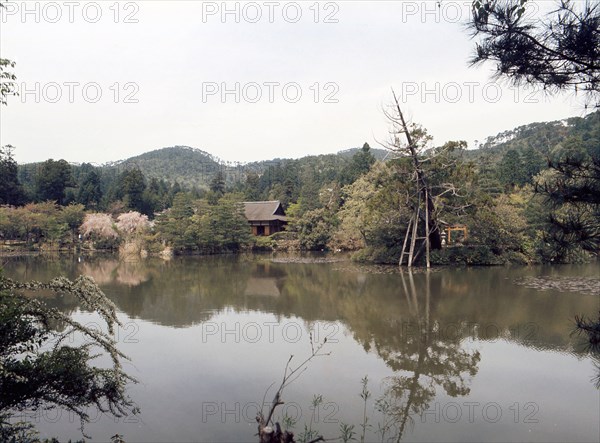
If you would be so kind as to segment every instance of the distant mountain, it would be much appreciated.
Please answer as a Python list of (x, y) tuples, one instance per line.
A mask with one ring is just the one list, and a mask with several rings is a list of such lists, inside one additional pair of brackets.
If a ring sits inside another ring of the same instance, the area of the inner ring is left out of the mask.
[[(261, 174), (268, 170), (272, 171), (287, 167), (299, 171), (311, 171), (325, 179), (329, 178), (333, 179), (361, 148), (359, 147), (342, 150), (335, 154), (328, 154), (308, 156), (298, 159), (279, 158), (242, 164), (226, 162), (200, 149), (187, 146), (174, 146), (155, 150), (117, 162), (107, 163), (101, 167), (109, 177), (128, 168), (137, 167), (149, 178), (162, 179), (171, 183), (177, 182), (184, 188), (207, 188), (218, 170), (224, 171), (226, 178), (226, 183), (230, 185), (245, 181), (246, 174), (250, 172)], [(482, 161), (489, 165), (499, 162), (508, 150), (513, 149), (520, 151), (530, 146), (543, 155), (570, 136), (580, 137), (588, 145), (600, 150), (600, 110), (583, 117), (576, 117), (550, 122), (533, 123), (502, 132), (494, 136), (489, 137), (475, 149), (467, 150), (466, 156), (476, 161)], [(26, 187), (32, 189), (35, 175), (39, 163), (19, 165), (19, 178)], [(386, 149), (371, 148), (371, 152), (379, 161), (392, 158)], [(76, 177), (79, 168), (75, 167)]]
[[(324, 174), (333, 177), (350, 159), (361, 148), (353, 148), (341, 151), (336, 154), (326, 154), (303, 157), (299, 159), (279, 158), (242, 164), (224, 161), (200, 149), (187, 146), (174, 146), (154, 150), (132, 157), (118, 161), (106, 163), (100, 166), (104, 176), (108, 179), (115, 177), (122, 171), (132, 168), (139, 168), (148, 179), (154, 178), (168, 182), (172, 184), (176, 182), (184, 188), (189, 189), (207, 189), (219, 169), (225, 174), (227, 184), (231, 185), (245, 181), (246, 174), (253, 172), (261, 175), (270, 168), (281, 168), (292, 165), (296, 168), (306, 168), (314, 170), (317, 174)], [(33, 190), (36, 171), (42, 162), (19, 165), (19, 177), (21, 181), (28, 189)], [(370, 150), (377, 159), (383, 159), (387, 151), (380, 149)], [(76, 182), (82, 168), (81, 164), (72, 163)]]
[(202, 150), (186, 146), (175, 146), (155, 150), (117, 162), (105, 165), (104, 168), (114, 168), (121, 170), (136, 167), (140, 169), (147, 178), (154, 178), (161, 179), (172, 183), (176, 181), (184, 187), (206, 187), (216, 172), (224, 167), (219, 159)]
[(502, 158), (507, 151), (512, 149), (521, 151), (527, 148), (532, 148), (545, 156), (550, 150), (570, 137), (580, 137), (585, 144), (594, 145), (600, 150), (600, 111), (596, 111), (584, 117), (575, 117), (557, 121), (533, 123), (502, 132), (494, 136), (487, 137), (485, 141), (479, 145), (477, 149), (468, 151), (468, 156), (475, 159), (484, 156), (493, 161)]
[[(370, 151), (377, 161), (378, 160), (382, 161), (389, 158), (390, 151), (385, 149), (373, 148), (371, 147)], [(347, 158), (353, 157), (361, 148), (357, 147), (339, 151), (338, 150), (337, 155)]]
[[(246, 173), (251, 172), (261, 174), (270, 167), (282, 166), (293, 162), (301, 164), (317, 165), (320, 170), (323, 163), (330, 167), (337, 167), (346, 163), (360, 148), (352, 148), (340, 151), (336, 154), (326, 154), (295, 159), (277, 158), (269, 160), (253, 162), (244, 164), (238, 163), (225, 162), (203, 150), (187, 146), (174, 146), (151, 151), (123, 160), (106, 164), (102, 168), (121, 170), (134, 167), (139, 168), (147, 178), (155, 178), (164, 180), (172, 183), (176, 181), (185, 188), (207, 188), (215, 175), (220, 169), (224, 173), (228, 184), (244, 181)], [(379, 160), (383, 160), (388, 152), (382, 149), (371, 149), (372, 154)]]

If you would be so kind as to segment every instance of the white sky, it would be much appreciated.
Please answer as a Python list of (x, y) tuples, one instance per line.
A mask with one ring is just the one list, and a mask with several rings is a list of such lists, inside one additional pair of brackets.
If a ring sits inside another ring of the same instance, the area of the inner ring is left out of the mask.
[[(381, 108), (391, 100), (390, 87), (402, 94), (406, 113), (429, 130), (436, 144), (462, 139), (472, 142), (524, 124), (584, 115), (581, 103), (566, 97), (547, 98), (497, 85), (490, 80), (491, 65), (469, 68), (467, 62), (474, 46), (463, 24), (468, 19), (470, 0), (431, 2), (410, 1), (352, 2), (229, 2), (225, 6), (233, 12), (223, 17), (224, 3), (192, 1), (86, 2), (7, 2), (0, 21), (0, 56), (18, 62), (15, 71), (22, 94), (0, 109), (0, 144), (15, 145), (17, 162), (29, 162), (62, 157), (69, 161), (102, 163), (122, 159), (161, 147), (180, 145), (195, 146), (223, 159), (240, 162), (332, 152), (386, 139), (387, 124)], [(239, 82), (239, 104), (234, 93), (221, 97), (223, 87), (233, 90)], [(530, 5), (530, 15), (550, 5), (546, 2)], [(126, 103), (129, 92), (137, 102)], [(292, 102), (299, 87), (302, 97)], [(338, 102), (325, 103), (327, 95)], [(98, 90), (103, 96), (93, 103)], [(303, 14), (295, 24), (297, 10)], [(211, 87), (220, 89), (211, 96)], [(256, 101), (257, 90), (263, 95)]]

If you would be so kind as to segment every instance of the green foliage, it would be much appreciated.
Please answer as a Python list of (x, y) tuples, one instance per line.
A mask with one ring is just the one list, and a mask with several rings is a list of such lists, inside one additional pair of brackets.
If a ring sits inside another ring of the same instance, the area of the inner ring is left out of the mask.
[(253, 238), (253, 248), (252, 246), (253, 251), (272, 251), (276, 245), (276, 244), (272, 236), (257, 236)]
[(491, 265), (500, 265), (506, 263), (499, 256), (493, 253), (491, 248), (485, 245), (477, 245), (473, 246), (453, 247), (431, 252), (431, 263), (437, 265), (476, 265), (480, 266)]
[(300, 247), (305, 250), (324, 250), (328, 248), (328, 244), (330, 240), (335, 222), (334, 216), (325, 208), (310, 210), (305, 212), (300, 219), (294, 221), (291, 229), (297, 233)]
[(71, 165), (64, 160), (55, 161), (50, 159), (41, 164), (35, 178), (35, 190), (38, 201), (54, 201), (62, 205), (65, 201), (65, 191), (67, 187), (74, 185)]
[(31, 203), (19, 208), (0, 207), (0, 238), (7, 240), (18, 240), (26, 242), (31, 245), (42, 242), (56, 242), (60, 247), (75, 242), (75, 234), (84, 219), (84, 209), (82, 205), (71, 205), (62, 207), (53, 202), (45, 202), (43, 203)]
[(409, 217), (409, 211), (405, 210), (402, 203), (405, 199), (406, 182), (398, 172), (403, 161), (387, 163), (376, 163), (369, 173), (359, 178), (351, 185), (344, 187), (342, 191), (342, 198), (344, 202), (338, 214), (340, 222), (333, 243), (336, 248), (353, 250), (362, 247), (366, 247), (356, 258), (360, 260), (372, 260), (376, 262), (397, 262)]
[[(25, 411), (64, 409), (80, 417), (82, 433), (85, 425), (90, 419), (88, 412), (90, 406), (117, 417), (140, 412), (126, 393), (127, 385), (135, 381), (122, 370), (121, 361), (126, 358), (116, 347), (116, 342), (113, 336), (114, 326), (119, 325), (114, 304), (109, 300), (89, 277), (81, 277), (73, 282), (61, 277), (46, 283), (35, 282), (21, 283), (0, 276), (0, 431), (3, 441), (32, 436), (30, 427), (25, 424), (14, 426), (8, 423), (9, 415)], [(98, 312), (106, 324), (108, 332), (87, 328), (55, 308), (51, 308), (41, 301), (17, 293), (22, 290), (51, 292), (75, 296), (88, 309)], [(81, 334), (85, 339), (85, 344), (73, 347), (63, 343), (70, 334)], [(98, 354), (108, 355), (112, 364), (107, 367), (93, 366), (91, 362)]]
[(215, 195), (217, 199), (223, 196), (225, 192), (225, 175), (222, 170), (218, 170), (212, 180), (210, 184), (210, 191)]
[(371, 176), (358, 178), (353, 184), (345, 186), (342, 190), (342, 198), (344, 202), (338, 213), (339, 226), (334, 235), (333, 242), (336, 249), (349, 250), (355, 250), (365, 246), (367, 241), (367, 234), (371, 229), (370, 224), (372, 220), (371, 215), (371, 211), (367, 207), (369, 203), (373, 198), (376, 192), (376, 186)]
[(248, 171), (246, 177), (245, 189), (246, 199), (250, 201), (259, 200), (280, 200), (285, 208), (301, 200), (302, 205), (301, 212), (316, 209), (321, 206), (319, 193), (325, 187), (331, 187), (331, 184), (349, 183), (368, 170), (373, 161), (373, 156), (367, 144), (362, 149), (355, 149), (341, 152), (335, 155), (308, 156), (297, 160), (283, 160), (277, 159), (267, 162), (254, 163), (244, 166)]
[[(159, 213), (156, 231), (148, 233), (150, 249), (157, 251), (166, 243), (178, 252), (216, 252), (237, 250), (253, 243), (257, 249), (278, 246), (247, 242), (245, 230), (247, 226), (228, 206), (228, 201), (281, 200), (290, 219), (290, 239), (281, 240), (281, 246), (314, 250), (330, 249), (360, 251), (356, 259), (396, 264), (403, 243), (408, 222), (417, 203), (412, 162), (405, 154), (406, 146), (400, 144), (385, 162), (374, 163), (374, 157), (383, 158), (382, 153), (365, 145), (361, 148), (330, 155), (310, 156), (295, 160), (279, 159), (239, 166), (221, 164), (202, 151), (179, 147), (155, 151), (116, 165), (97, 167), (87, 164), (71, 166), (62, 161), (18, 166), (15, 178), (15, 164), (10, 155), (0, 184), (14, 190), (22, 183), (26, 199), (37, 198), (36, 191), (42, 181), (55, 183), (59, 189), (52, 194), (63, 203), (75, 201), (94, 211), (107, 211), (114, 218), (133, 209), (152, 218)], [(597, 250), (596, 206), (588, 199), (598, 193), (594, 162), (600, 145), (600, 111), (581, 118), (577, 117), (557, 122), (529, 124), (488, 138), (479, 150), (466, 150), (466, 142), (456, 141), (432, 148), (426, 131), (417, 125), (410, 128), (421, 154), (436, 208), (435, 216), (449, 224), (466, 224), (470, 233), (469, 246), (485, 245), (503, 262), (571, 261), (584, 259)], [(81, 207), (58, 209), (41, 203), (16, 210), (0, 209), (0, 237), (9, 240), (20, 240), (32, 245), (50, 242), (64, 246), (75, 241), (75, 225), (82, 215)], [(178, 181), (186, 166), (204, 164), (201, 187), (194, 190), (183, 188)], [(167, 180), (149, 173), (159, 171), (159, 159), (161, 169), (173, 171)], [(96, 246), (117, 247), (119, 238), (100, 241)], [(534, 197), (529, 190), (530, 183), (536, 183), (540, 194), (549, 198)], [(593, 176), (586, 182), (579, 176), (585, 171)], [(234, 230), (230, 237), (223, 229), (224, 225)], [(420, 225), (418, 234), (422, 238), (424, 229)], [(72, 181), (65, 170), (70, 168)]]
[[(513, 257), (521, 257), (518, 261), (534, 261), (532, 246), (532, 241), (527, 232), (527, 220), (524, 213), (527, 202), (532, 196), (531, 191), (518, 194), (502, 195), (495, 199), (484, 201), (474, 207), (474, 209), (464, 220), (469, 228), (467, 245), (476, 246), (486, 246), (495, 256), (502, 257), (509, 253)], [(476, 249), (476, 256), (486, 257), (486, 254), (480, 249)], [(494, 260), (487, 259), (480, 264), (493, 264)]]
[(138, 211), (145, 214), (147, 209), (143, 198), (146, 187), (146, 181), (143, 174), (139, 168), (134, 168), (123, 172), (120, 178), (123, 200), (125, 204), (129, 209)]
[(101, 184), (101, 173), (95, 168), (86, 173), (79, 187), (77, 197), (77, 202), (82, 204), (88, 208), (97, 208), (101, 203), (103, 195)]
[[(545, 208), (534, 196), (530, 188), (508, 187), (513, 193), (505, 194), (500, 190), (491, 195), (488, 188), (480, 186), (483, 175), (475, 162), (463, 160), (465, 142), (451, 142), (438, 149), (433, 149), (426, 166), (430, 185), (435, 197), (437, 216), (449, 224), (457, 223), (466, 225), (469, 232), (467, 248), (451, 248), (434, 254), (433, 261), (438, 264), (473, 264), (530, 263), (542, 260), (540, 238), (546, 226), (543, 220)], [(344, 203), (337, 214), (339, 226), (330, 244), (336, 248), (361, 250), (353, 256), (354, 260), (381, 263), (397, 263), (401, 250), (412, 209), (407, 196), (413, 192), (414, 185), (410, 173), (412, 166), (407, 158), (401, 158), (382, 164), (376, 164), (369, 173), (343, 189), (342, 195)], [(506, 169), (512, 173), (522, 164), (520, 152), (513, 150), (507, 157), (514, 157), (514, 163)], [(424, 259), (417, 243), (416, 253), (420, 261)]]
[[(586, 350), (589, 350), (597, 354), (600, 353), (600, 312), (597, 320), (589, 319), (582, 316), (576, 316), (575, 320), (576, 324), (576, 328), (575, 333), (579, 335), (587, 336)], [(596, 386), (600, 388), (600, 374), (596, 378)]]
[(193, 250), (197, 243), (195, 230), (192, 224), (192, 217), (194, 214), (191, 195), (183, 193), (179, 193), (174, 196), (172, 208), (166, 211), (157, 218), (156, 223), (156, 230), (160, 233), (161, 237), (177, 251), (181, 252)]
[(523, 164), (524, 173), (525, 179), (527, 184), (533, 184), (533, 178), (544, 169), (547, 167), (547, 162), (540, 152), (529, 146), (525, 147), (521, 153), (521, 157)]
[(262, 201), (262, 196), (259, 187), (260, 180), (260, 176), (256, 172), (250, 171), (246, 176), (246, 180), (244, 190), (244, 197), (245, 201)]
[(300, 443), (308, 443), (314, 441), (318, 438), (319, 434), (318, 430), (312, 428), (315, 424), (315, 416), (319, 417), (318, 416), (316, 411), (320, 408), (324, 401), (323, 395), (314, 394), (311, 404), (311, 408), (313, 412), (310, 417), (309, 423), (304, 423), (304, 427), (303, 431), (299, 434), (298, 439)]
[(496, 65), (496, 77), (508, 79), (517, 85), (525, 84), (537, 86), (551, 92), (566, 91), (584, 93), (595, 106), (600, 105), (600, 84), (598, 80), (600, 71), (597, 61), (600, 57), (600, 6), (594, 2), (575, 2), (568, 0), (562, 2), (541, 20), (532, 21), (524, 13), (526, 0), (512, 0), (500, 2), (493, 0), (474, 0), (472, 20), (469, 25), (474, 36), (479, 38), (471, 64), (477, 64), (490, 61)]
[(299, 205), (299, 213), (302, 214), (308, 211), (314, 210), (320, 207), (319, 190), (319, 185), (315, 171), (306, 165), (300, 172), (300, 178), (302, 185), (297, 202)]
[(18, 167), (13, 155), (13, 148), (10, 144), (0, 148), (0, 205), (19, 205), (24, 203), (25, 197), (24, 191), (18, 179)]
[(250, 227), (244, 215), (242, 204), (222, 199), (215, 205), (210, 206), (193, 218), (194, 227), (196, 229), (197, 241), (196, 247), (203, 252), (211, 253), (232, 252), (237, 252), (250, 243), (251, 239)]
[[(400, 157), (385, 163), (376, 163), (367, 174), (361, 177), (353, 184), (344, 188), (342, 193), (344, 203), (339, 212), (340, 226), (334, 237), (334, 244), (341, 249), (354, 249), (358, 246), (365, 248), (353, 257), (357, 260), (384, 263), (398, 263), (408, 225), (415, 208), (421, 201), (421, 193), (415, 193), (414, 159), (404, 154), (408, 148), (400, 146), (396, 149)], [(436, 208), (435, 216), (446, 219), (455, 216), (463, 210), (466, 198), (474, 184), (474, 165), (462, 161), (462, 150), (467, 146), (465, 142), (450, 142), (439, 148), (426, 149), (429, 137), (423, 128), (414, 126), (412, 132), (425, 160), (420, 167), (426, 176)], [(419, 232), (420, 237), (424, 236), (425, 232)], [(419, 228), (424, 231), (424, 225)]]
[(543, 158), (542, 168), (547, 166), (547, 157), (555, 146), (564, 143), (568, 138), (579, 137), (590, 149), (600, 143), (600, 111), (595, 111), (584, 117), (574, 117), (563, 120), (539, 123), (533, 123), (501, 132), (494, 136), (487, 137), (485, 141), (479, 145), (479, 149), (465, 151), (467, 158), (475, 160), (480, 164), (485, 160), (492, 166), (500, 162), (504, 154), (509, 150), (513, 149), (526, 156), (525, 150), (532, 149)]
[(356, 252), (352, 257), (354, 261), (366, 263), (385, 264), (398, 264), (399, 259), (401, 252), (402, 243), (399, 242), (395, 245), (388, 247), (381, 245), (374, 245), (368, 246)]
[(368, 389), (368, 376), (364, 376), (361, 380), (362, 389), (359, 397), (363, 400), (363, 418), (362, 422), (360, 426), (362, 430), (361, 439), (361, 443), (365, 443), (365, 437), (367, 430), (372, 426), (368, 424), (369, 421), (367, 413), (367, 404), (368, 400), (371, 396), (371, 392)]
[(84, 205), (80, 204), (70, 204), (70, 205), (62, 207), (58, 215), (58, 220), (64, 223), (73, 231), (77, 230), (82, 223), (85, 215)]
[(341, 423), (340, 426), (340, 435), (339, 439), (344, 443), (347, 443), (351, 441), (355, 441), (356, 440), (355, 436), (357, 432), (354, 431), (355, 425), (349, 425), (345, 423)]
[(148, 179), (154, 178), (160, 181), (164, 181), (172, 185), (178, 183), (189, 190), (194, 186), (200, 189), (207, 189), (211, 179), (221, 166), (216, 158), (201, 150), (183, 146), (177, 146), (151, 151), (128, 159), (120, 163), (120, 167), (130, 168), (132, 167), (139, 168)]
[(236, 252), (251, 243), (250, 227), (243, 213), (243, 208), (241, 204), (224, 198), (212, 205), (203, 200), (194, 202), (189, 194), (180, 193), (175, 196), (172, 208), (159, 216), (156, 223), (156, 229), (163, 240), (178, 252), (195, 251), (207, 253)]
[(593, 148), (588, 150), (589, 145), (584, 144), (581, 139), (574, 138), (568, 140), (563, 146), (559, 146), (553, 151), (550, 163), (550, 169), (539, 175), (536, 185), (536, 190), (544, 199), (551, 211), (549, 218), (549, 231), (546, 239), (556, 246), (553, 260), (564, 261), (565, 257), (580, 249), (597, 255), (600, 250), (600, 144)]
[(340, 185), (342, 186), (354, 183), (360, 176), (368, 172), (373, 164), (375, 163), (375, 158), (370, 151), (370, 147), (368, 143), (364, 143), (363, 148), (354, 155), (351, 160), (340, 172)]
[[(15, 62), (8, 59), (0, 58), (0, 105), (7, 105), (7, 97), (11, 95), (15, 95), (14, 88), (14, 82), (16, 79), (16, 75), (10, 70), (16, 66)], [(0, 8), (3, 7), (0, 3)]]
[(517, 186), (522, 186), (526, 184), (531, 184), (533, 177), (542, 170), (545, 163), (541, 154), (531, 147), (526, 147), (519, 152), (515, 149), (509, 149), (504, 155), (498, 166), (498, 175), (501, 183), (511, 189)]
[(504, 156), (498, 167), (498, 172), (501, 182), (511, 187), (524, 185), (526, 181), (525, 169), (519, 153), (515, 150), (511, 148)]

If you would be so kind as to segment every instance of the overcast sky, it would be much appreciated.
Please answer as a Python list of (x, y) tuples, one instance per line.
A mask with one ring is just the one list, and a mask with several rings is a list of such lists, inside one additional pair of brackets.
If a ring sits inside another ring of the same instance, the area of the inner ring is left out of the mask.
[[(392, 1), (372, 2), (226, 2), (175, 1), (95, 2), (7, 2), (0, 23), (0, 57), (15, 60), (20, 94), (0, 109), (0, 143), (15, 145), (17, 162), (29, 162), (61, 157), (69, 161), (105, 163), (167, 146), (184, 145), (200, 148), (227, 161), (248, 161), (328, 153), (386, 139), (388, 126), (381, 107), (390, 102), (392, 86), (402, 97), (407, 114), (430, 131), (436, 144), (463, 139), (472, 147), (475, 141), (524, 124), (584, 115), (581, 103), (567, 97), (549, 98), (495, 83), (489, 78), (493, 66), (468, 67), (468, 59), (475, 46), (464, 26), (469, 17), (469, 1), (443, 1), (439, 7), (435, 2)], [(540, 4), (530, 4), (529, 14), (534, 17)]]

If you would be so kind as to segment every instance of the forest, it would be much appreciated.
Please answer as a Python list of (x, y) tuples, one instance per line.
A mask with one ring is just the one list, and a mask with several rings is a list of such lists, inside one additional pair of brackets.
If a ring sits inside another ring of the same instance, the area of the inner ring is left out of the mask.
[[(536, 122), (494, 135), (471, 147), (463, 140), (435, 141), (418, 119), (407, 122), (394, 92), (382, 118), (388, 119), (390, 140), (375, 148), (357, 139), (357, 147), (337, 153), (241, 164), (224, 162), (206, 152), (186, 146), (167, 147), (103, 166), (52, 158), (39, 163), (18, 165), (12, 144), (0, 148), (0, 253), (118, 251), (120, 259), (95, 272), (117, 278), (116, 267), (126, 263), (146, 264), (148, 255), (240, 253), (247, 251), (326, 251), (351, 254), (354, 261), (409, 266), (489, 265), (586, 262), (596, 259), (600, 250), (600, 4), (562, 0), (544, 20), (530, 21), (526, 9), (530, 0), (472, 0), (467, 28), (475, 42), (469, 64), (493, 64), (493, 80), (507, 80), (514, 86), (536, 86), (551, 95), (568, 91), (585, 100), (580, 116), (552, 122)], [(157, 278), (145, 280), (138, 297), (130, 297), (134, 284), (106, 296), (94, 277), (83, 275), (70, 280), (56, 267), (53, 279), (18, 281), (0, 273), (0, 441), (40, 442), (36, 423), (19, 420), (16, 412), (66, 410), (80, 422), (81, 436), (92, 419), (89, 406), (116, 419), (142, 412), (127, 390), (138, 382), (156, 394), (145, 408), (163, 407), (170, 394), (178, 399), (177, 414), (196, 409), (166, 389), (177, 384), (192, 393), (195, 384), (223, 385), (223, 375), (239, 367), (244, 391), (259, 384), (250, 369), (277, 355), (272, 348), (250, 353), (262, 360), (239, 363), (245, 354), (236, 346), (231, 364), (213, 367), (219, 378), (205, 378), (198, 365), (211, 351), (206, 345), (192, 367), (193, 380), (176, 379), (172, 385), (153, 385), (148, 373), (161, 372), (166, 379), (195, 350), (186, 344), (184, 353), (168, 354), (180, 344), (170, 338), (161, 351), (158, 335), (150, 336), (152, 370), (135, 369), (141, 380), (127, 374), (132, 368), (115, 332), (126, 319), (143, 319), (124, 307), (123, 299), (142, 312), (144, 303), (167, 318), (169, 305), (189, 315), (211, 315), (222, 311), (210, 307), (227, 307), (227, 316), (236, 319), (235, 297), (243, 298), (240, 312), (278, 314), (306, 319), (327, 318), (350, 326), (349, 333), (365, 351), (376, 353), (393, 372), (391, 390), (401, 407), (398, 442), (418, 411), (427, 411), (441, 387), (451, 397), (468, 395), (470, 378), (497, 365), (498, 371), (489, 373), (484, 393), (494, 402), (501, 396), (538, 392), (545, 413), (558, 396), (558, 418), (564, 417), (564, 404), (571, 410), (564, 423), (542, 421), (543, 433), (534, 436), (535, 427), (524, 420), (528, 439), (545, 439), (572, 422), (577, 426), (584, 392), (570, 378), (576, 373), (570, 363), (583, 363), (564, 327), (572, 313), (571, 332), (586, 339), (580, 355), (589, 355), (596, 371), (600, 337), (600, 322), (583, 310), (594, 303), (562, 294), (540, 295), (527, 291), (511, 294), (511, 285), (521, 285), (511, 274), (536, 268), (478, 270), (506, 272), (477, 279), (472, 269), (439, 273), (397, 270), (377, 279), (392, 267), (371, 266), (373, 275), (334, 273), (316, 263), (288, 271), (273, 260), (251, 265), (239, 257), (216, 257), (187, 265), (158, 259)], [(296, 440), (289, 422), (275, 418), (274, 409), (283, 404), (283, 390), (328, 341), (314, 342), (310, 332), (311, 355), (292, 370), (290, 356), (267, 415), (258, 412), (251, 436), (262, 443), (327, 441), (312, 428)], [(278, 200), (286, 211), (286, 229), (269, 236), (252, 236), (243, 202)], [(472, 350), (459, 347), (469, 333), (461, 328), (453, 339), (440, 341), (439, 326), (468, 324), (505, 324), (497, 334), (479, 334)], [(536, 341), (525, 352), (535, 357), (526, 362), (518, 333), (511, 351), (505, 331), (524, 322), (546, 328), (548, 340)], [(518, 426), (517, 420), (502, 428), (487, 427), (482, 433), (457, 433), (456, 421), (442, 429), (442, 438), (491, 439)], [(16, 78), (14, 61), (0, 57), (0, 106), (6, 105)], [(96, 315), (102, 326), (97, 329), (52, 304), (55, 299)], [(362, 350), (350, 360), (332, 360), (337, 384), (345, 383), (342, 372), (362, 367)], [(360, 396), (364, 401), (361, 441), (365, 441), (369, 376), (364, 376)], [(536, 380), (552, 379), (563, 385), (557, 397), (542, 383), (537, 391), (527, 391)], [(359, 426), (340, 424), (340, 441), (357, 441)], [(264, 293), (252, 298), (252, 283), (272, 283), (279, 296)], [(547, 283), (587, 281), (594, 296), (598, 278), (557, 277)], [(398, 325), (417, 325), (416, 335), (403, 336)], [(232, 268), (218, 266), (224, 258), (241, 259)], [(108, 429), (110, 441), (122, 443), (124, 437)], [(501, 349), (485, 341), (502, 336)], [(186, 275), (193, 288), (177, 288)], [(84, 340), (75, 344), (67, 340), (74, 332)], [(165, 422), (157, 422), (152, 430), (154, 439)], [(222, 285), (217, 291), (207, 290), (209, 281)], [(370, 280), (372, 296), (362, 290)], [(177, 363), (163, 369), (160, 360)], [(492, 354), (500, 359), (478, 363)], [(413, 283), (423, 276), (421, 290)], [(54, 265), (44, 254), (39, 261)], [(184, 424), (198, 425), (197, 416)], [(148, 296), (151, 284), (160, 289)], [(457, 310), (445, 319), (452, 304)], [(263, 310), (247, 309), (262, 303)]]
[[(162, 148), (125, 161), (99, 166), (49, 159), (41, 163), (16, 165), (13, 146), (2, 147), (0, 166), (0, 236), (6, 249), (68, 249), (77, 247), (117, 250), (122, 246), (131, 253), (159, 254), (166, 249), (174, 253), (216, 253), (248, 250), (351, 251), (355, 260), (379, 263), (398, 263), (411, 214), (411, 170), (409, 157), (395, 149), (373, 149), (366, 143), (361, 147), (332, 154), (232, 165), (221, 161), (200, 150), (187, 147)], [(419, 157), (423, 159), (435, 202), (436, 216), (444, 228), (458, 226), (466, 228), (443, 248), (431, 252), (432, 264), (493, 265), (511, 263), (575, 262), (588, 260), (598, 253), (599, 235), (598, 214), (600, 139), (600, 110), (584, 116), (554, 122), (534, 123), (489, 137), (472, 150), (464, 141), (450, 141), (441, 146), (433, 146), (425, 128), (413, 123), (410, 131), (421, 140)], [(289, 219), (286, 231), (267, 237), (252, 237), (240, 206), (241, 201), (280, 200)], [(565, 193), (567, 188), (575, 192), (570, 202)]]

